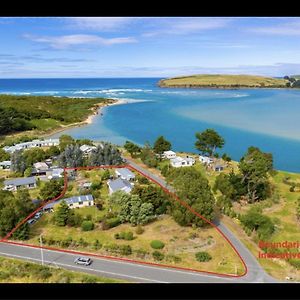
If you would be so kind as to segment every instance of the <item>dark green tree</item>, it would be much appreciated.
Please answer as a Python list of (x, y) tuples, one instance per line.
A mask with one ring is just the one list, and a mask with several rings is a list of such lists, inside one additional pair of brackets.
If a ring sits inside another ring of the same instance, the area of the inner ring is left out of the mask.
[(70, 209), (65, 200), (61, 201), (55, 209), (54, 212), (54, 216), (55, 224), (58, 226), (66, 226), (70, 213)]
[(109, 143), (104, 143), (101, 145), (97, 146), (97, 148), (93, 150), (90, 156), (89, 161), (89, 165), (91, 166), (112, 165), (119, 165), (123, 163), (123, 160), (120, 152), (116, 147)]
[[(200, 172), (193, 168), (175, 168), (170, 170), (167, 177), (168, 182), (175, 188), (176, 194), (192, 208), (196, 212), (210, 221), (214, 218), (214, 204), (215, 200), (210, 187), (208, 181)], [(208, 223), (193, 213), (184, 206), (176, 201), (172, 201), (172, 214), (176, 222), (183, 226), (191, 225), (202, 226), (206, 225)]]
[(10, 160), (10, 154), (6, 152), (1, 148), (0, 149), (0, 162)]
[(239, 169), (242, 176), (242, 183), (247, 189), (247, 196), (248, 200), (252, 203), (259, 200), (264, 199), (270, 194), (270, 184), (268, 178), (269, 178), (269, 174), (273, 169), (273, 158), (271, 153), (266, 153), (262, 152), (259, 148), (253, 147), (249, 147), (246, 155), (241, 158), (239, 166)]
[(196, 149), (200, 151), (203, 155), (206, 155), (213, 156), (217, 148), (221, 148), (220, 149), (224, 146), (225, 142), (223, 138), (213, 129), (206, 129), (205, 131), (201, 132), (197, 132), (195, 136), (196, 136), (197, 140), (195, 144)]
[(155, 153), (160, 154), (161, 154), (165, 151), (167, 151), (171, 149), (171, 143), (164, 138), (163, 136), (159, 136), (154, 143), (154, 145), (153, 149)]
[(44, 150), (40, 148), (32, 148), (34, 149), (30, 149), (23, 152), (23, 156), (25, 160), (27, 166), (31, 166), (35, 163), (38, 162), (43, 161), (46, 157)]
[(18, 151), (13, 151), (15, 152), (11, 154), (11, 170), (15, 172), (18, 172), (23, 174), (27, 166), (26, 163), (25, 159), (23, 156), (23, 152), (20, 150), (16, 150)]
[(60, 166), (65, 167), (69, 167), (74, 168), (83, 166), (84, 162), (83, 153), (80, 149), (79, 145), (70, 144), (66, 146), (64, 150), (59, 156), (59, 162)]
[(130, 153), (131, 157), (133, 157), (137, 155), (141, 150), (141, 148), (137, 145), (129, 141), (126, 141), (124, 145), (125, 150)]
[(64, 182), (63, 179), (58, 179), (60, 180), (54, 179), (49, 180), (51, 181), (46, 182), (40, 191), (40, 198), (44, 200), (49, 200), (53, 199), (57, 197), (62, 193), (63, 189)]

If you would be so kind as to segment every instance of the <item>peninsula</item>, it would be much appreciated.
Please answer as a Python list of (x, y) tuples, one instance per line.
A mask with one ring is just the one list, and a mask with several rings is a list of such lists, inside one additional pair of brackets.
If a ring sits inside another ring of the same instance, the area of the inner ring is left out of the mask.
[(269, 77), (249, 75), (235, 75), (213, 74), (200, 74), (198, 75), (186, 76), (169, 78), (160, 80), (157, 84), (161, 87), (174, 88), (214, 88), (227, 89), (250, 88), (284, 88), (289, 87), (289, 81), (285, 79), (280, 79)]

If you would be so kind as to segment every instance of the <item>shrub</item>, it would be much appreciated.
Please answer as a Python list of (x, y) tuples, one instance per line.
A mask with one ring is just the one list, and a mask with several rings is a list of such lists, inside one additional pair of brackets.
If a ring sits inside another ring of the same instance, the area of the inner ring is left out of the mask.
[(158, 251), (154, 251), (152, 254), (152, 255), (154, 259), (154, 260), (161, 261), (164, 259), (164, 254)]
[(166, 255), (166, 261), (170, 262), (177, 263), (181, 262), (182, 260), (181, 258), (175, 255), (169, 254), (170, 255)]
[(91, 221), (83, 221), (81, 225), (82, 230), (85, 231), (90, 231), (94, 229), (94, 223)]
[(117, 217), (113, 217), (115, 218), (105, 219), (102, 221), (102, 229), (105, 230), (118, 226), (121, 222), (119, 218)]
[(205, 252), (197, 252), (195, 255), (197, 261), (202, 262), (206, 262), (211, 260), (212, 258), (212, 257), (209, 253)]
[(136, 234), (142, 234), (144, 231), (143, 227), (142, 227), (139, 223), (136, 228), (136, 232), (135, 230)]
[(136, 252), (136, 256), (139, 258), (145, 258), (146, 255), (150, 253), (143, 249), (138, 249), (134, 252)]
[(153, 249), (163, 249), (165, 245), (164, 243), (158, 240), (152, 240), (150, 244)]
[(99, 241), (100, 240), (96, 239), (93, 245), (93, 247), (96, 251), (97, 250), (101, 249), (102, 245)]
[(126, 232), (123, 232), (117, 233), (113, 236), (117, 239), (132, 240), (134, 239), (133, 235), (134, 234), (130, 231)]

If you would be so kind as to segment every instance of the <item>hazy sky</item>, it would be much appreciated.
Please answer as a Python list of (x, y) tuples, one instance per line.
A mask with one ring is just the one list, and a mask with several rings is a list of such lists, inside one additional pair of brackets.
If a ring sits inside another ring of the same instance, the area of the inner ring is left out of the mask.
[(208, 73), (257, 74), (275, 76), (291, 75), (300, 73), (300, 18), (213, 18), (203, 17), (165, 18), (161, 17), (143, 18), (104, 17), (97, 18), (0, 18), (0, 78), (60, 77), (162, 77), (189, 74)]

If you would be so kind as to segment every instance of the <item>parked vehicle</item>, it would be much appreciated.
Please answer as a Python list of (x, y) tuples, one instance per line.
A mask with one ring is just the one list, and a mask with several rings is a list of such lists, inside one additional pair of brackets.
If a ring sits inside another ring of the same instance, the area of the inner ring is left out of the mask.
[(34, 219), (38, 220), (42, 215), (44, 213), (41, 212), (37, 212), (34, 217)]
[(74, 261), (75, 264), (84, 265), (88, 266), (89, 265), (93, 262), (90, 258), (86, 257), (77, 257)]
[(32, 225), (38, 220), (34, 219), (30, 219), (26, 222), (30, 225)]

